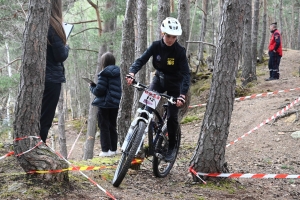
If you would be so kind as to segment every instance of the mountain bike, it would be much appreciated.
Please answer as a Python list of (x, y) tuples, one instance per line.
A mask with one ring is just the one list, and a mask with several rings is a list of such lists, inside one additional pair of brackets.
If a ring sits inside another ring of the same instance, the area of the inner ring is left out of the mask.
[[(177, 98), (161, 93), (150, 91), (147, 86), (134, 80), (132, 86), (143, 92), (140, 98), (139, 102), (142, 103), (142, 107), (138, 108), (122, 145), (121, 150), (122, 153), (112, 181), (113, 186), (118, 187), (123, 180), (128, 170), (136, 160), (135, 160), (141, 152), (144, 152), (146, 158), (153, 156), (152, 157), (152, 165), (154, 176), (162, 178), (168, 175), (174, 164), (178, 153), (181, 137), (180, 125), (176, 133), (176, 143), (175, 147), (176, 155), (172, 161), (167, 161), (164, 159), (168, 149), (169, 143), (167, 127), (167, 112), (168, 104), (163, 104), (163, 115), (161, 116), (158, 111), (157, 108), (159, 101), (163, 98), (172, 104), (176, 104)], [(148, 147), (143, 145), (146, 135), (148, 135)]]

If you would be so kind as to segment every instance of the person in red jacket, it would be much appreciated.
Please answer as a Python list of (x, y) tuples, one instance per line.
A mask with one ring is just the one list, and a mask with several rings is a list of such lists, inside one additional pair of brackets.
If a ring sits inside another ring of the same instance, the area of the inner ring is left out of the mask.
[(270, 30), (272, 34), (271, 37), (268, 50), (269, 50), (269, 61), (268, 65), (270, 74), (270, 76), (266, 81), (276, 80), (279, 79), (279, 66), (282, 55), (282, 39), (280, 33), (277, 29), (277, 22), (270, 24)]

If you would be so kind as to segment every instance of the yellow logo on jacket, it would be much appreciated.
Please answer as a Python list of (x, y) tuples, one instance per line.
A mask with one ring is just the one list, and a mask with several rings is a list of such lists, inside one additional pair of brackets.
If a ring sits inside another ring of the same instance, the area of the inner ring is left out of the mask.
[(174, 65), (175, 59), (173, 58), (168, 58), (167, 61), (167, 65)]

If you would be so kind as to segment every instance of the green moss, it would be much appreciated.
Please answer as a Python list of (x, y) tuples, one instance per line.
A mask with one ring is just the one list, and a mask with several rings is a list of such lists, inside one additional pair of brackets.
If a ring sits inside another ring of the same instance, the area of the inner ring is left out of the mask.
[(202, 93), (201, 92), (205, 91), (210, 89), (211, 85), (211, 80), (210, 78), (208, 79), (200, 80), (195, 83), (191, 86), (191, 91), (193, 95), (198, 96)]
[[(78, 133), (82, 130), (82, 132), (86, 132), (87, 131), (86, 127), (87, 127), (85, 123), (85, 120), (81, 119), (77, 119), (75, 120), (74, 120), (67, 122), (70, 126), (78, 132)], [(82, 129), (83, 125), (85, 127)]]
[(211, 181), (207, 182), (207, 184), (201, 184), (200, 186), (204, 188), (207, 188), (216, 190), (225, 191), (229, 193), (229, 194), (233, 194), (236, 193), (236, 189), (245, 189), (242, 186), (236, 187), (236, 181), (234, 180), (229, 179), (225, 179), (218, 182), (217, 183), (217, 184)]
[(181, 124), (183, 124), (195, 121), (201, 119), (197, 116), (187, 116), (182, 119)]

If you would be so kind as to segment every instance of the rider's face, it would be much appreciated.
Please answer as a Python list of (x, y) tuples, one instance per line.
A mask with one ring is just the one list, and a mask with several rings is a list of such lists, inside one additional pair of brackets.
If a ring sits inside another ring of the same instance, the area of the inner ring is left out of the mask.
[(177, 36), (175, 36), (164, 33), (163, 35), (163, 39), (164, 43), (168, 46), (172, 46), (175, 42), (177, 38)]

